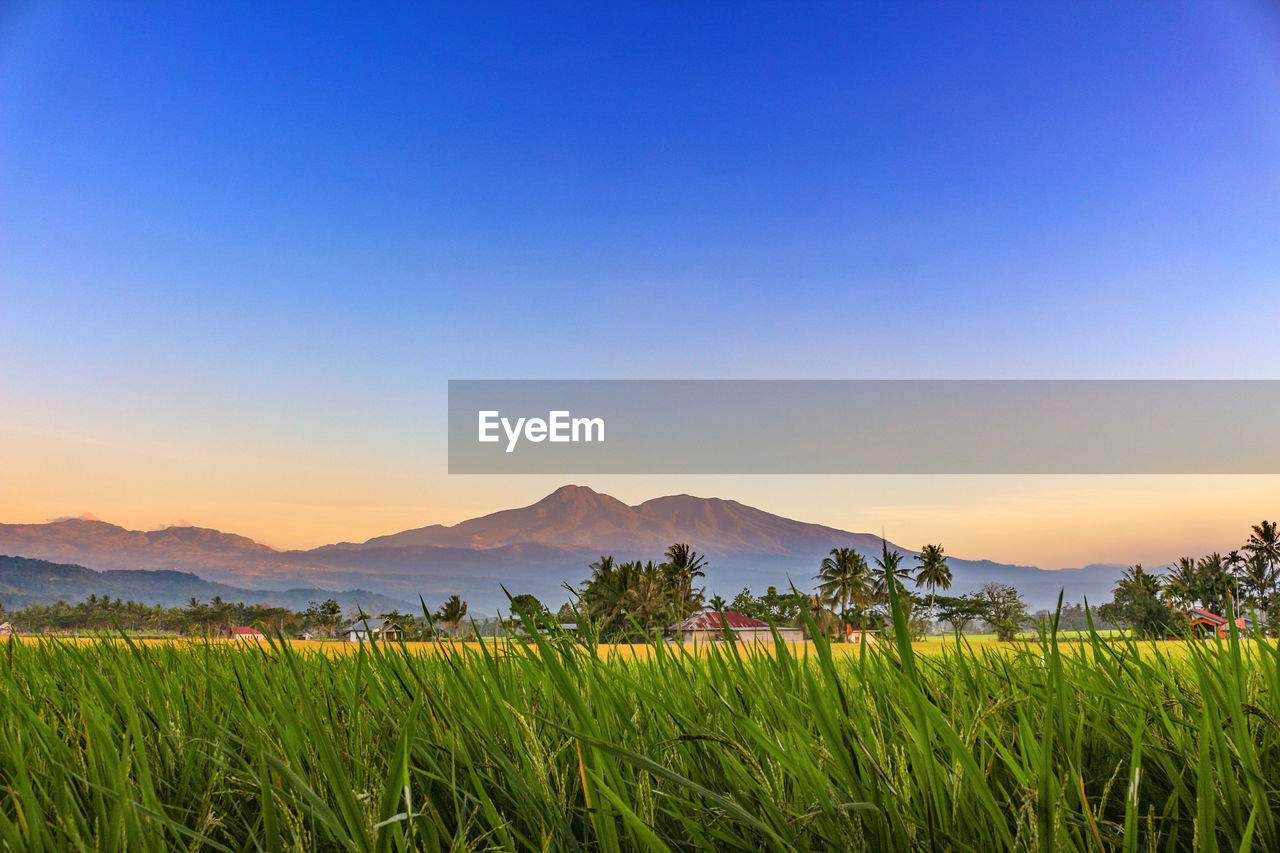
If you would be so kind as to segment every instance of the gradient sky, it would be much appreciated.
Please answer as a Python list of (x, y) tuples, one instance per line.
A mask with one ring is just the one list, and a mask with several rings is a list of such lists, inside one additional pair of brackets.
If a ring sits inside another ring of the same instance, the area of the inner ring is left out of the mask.
[[(183, 519), (290, 547), (357, 539), (533, 501), (566, 478), (449, 477), (445, 472), (445, 380), (456, 378), (1280, 378), (1280, 14), (1256, 2), (929, 4), (540, 4), (522, 11), (509, 4), (99, 4), (11, 0), (0, 14), (0, 521), (28, 522), (84, 512), (143, 529)], [(586, 484), (633, 502), (673, 491), (736, 498), (785, 515), (889, 535), (909, 546), (939, 538), (956, 554), (1061, 566), (1096, 561), (1164, 561), (1184, 551), (1234, 547), (1254, 520), (1280, 512), (1280, 478), (611, 477)]]

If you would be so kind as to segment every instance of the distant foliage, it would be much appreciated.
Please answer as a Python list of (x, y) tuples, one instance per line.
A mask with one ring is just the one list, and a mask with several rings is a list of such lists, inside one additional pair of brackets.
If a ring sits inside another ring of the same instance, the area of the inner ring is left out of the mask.
[(668, 547), (662, 563), (634, 561), (616, 562), (612, 556), (603, 556), (589, 566), (591, 574), (578, 591), (583, 611), (600, 638), (610, 640), (639, 640), (661, 634), (663, 630), (701, 609), (704, 602), (704, 589), (696, 585), (698, 580), (705, 578), (707, 559), (682, 542)]
[[(289, 637), (307, 634), (317, 638), (337, 638), (354, 620), (364, 618), (385, 619), (397, 625), (401, 638), (409, 640), (430, 640), (442, 633), (435, 625), (444, 617), (408, 614), (394, 610), (368, 614), (357, 610), (345, 611), (335, 599), (309, 603), (304, 610), (296, 612), (286, 608), (226, 601), (216, 596), (207, 602), (192, 598), (182, 607), (167, 608), (91, 594), (85, 600), (74, 604), (59, 601), (51, 605), (33, 605), (9, 612), (4, 616), (20, 634), (77, 634), (120, 631), (142, 635), (217, 636), (233, 626), (254, 627), (267, 634)], [(452, 614), (460, 608), (463, 617), (466, 613), (466, 604), (455, 597), (444, 604), (441, 610)]]
[(1179, 558), (1164, 574), (1157, 574), (1137, 565), (1130, 566), (1118, 580), (1111, 602), (1099, 608), (1099, 615), (1106, 620), (1149, 637), (1180, 636), (1188, 629), (1187, 610), (1197, 607), (1225, 617), (1229, 611), (1256, 618), (1256, 624), (1274, 633), (1280, 620), (1280, 536), (1276, 522), (1265, 520), (1252, 526), (1250, 534), (1241, 548), (1222, 555), (1216, 552), (1197, 558), (1186, 556)]
[(761, 596), (754, 596), (749, 589), (745, 588), (730, 602), (727, 609), (740, 612), (749, 617), (781, 626), (798, 626), (802, 621), (802, 615), (809, 606), (809, 597), (797, 591), (779, 592), (774, 586), (770, 586)]
[(1028, 607), (1014, 587), (997, 583), (987, 583), (980, 589), (980, 596), (984, 600), (985, 610), (982, 617), (995, 631), (1000, 640), (1012, 640), (1016, 635), (1030, 620)]

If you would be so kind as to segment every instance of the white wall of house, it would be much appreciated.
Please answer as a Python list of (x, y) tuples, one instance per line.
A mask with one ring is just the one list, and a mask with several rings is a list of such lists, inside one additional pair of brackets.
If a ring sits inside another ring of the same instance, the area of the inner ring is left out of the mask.
[[(707, 643), (724, 641), (724, 634), (719, 630), (687, 630), (682, 632), (682, 643)], [(739, 642), (772, 644), (774, 640), (773, 634), (768, 630), (748, 630), (744, 629), (734, 631)], [(778, 628), (778, 633), (784, 642), (804, 642), (804, 631), (800, 628)]]

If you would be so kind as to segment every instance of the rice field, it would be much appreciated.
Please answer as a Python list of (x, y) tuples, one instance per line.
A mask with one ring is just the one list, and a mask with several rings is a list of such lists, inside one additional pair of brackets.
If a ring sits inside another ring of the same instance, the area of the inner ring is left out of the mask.
[(678, 850), (1267, 851), (1280, 849), (1280, 653), (1271, 642), (1142, 643), (1101, 637), (1065, 643), (848, 645), (813, 644), (603, 647), (554, 638), (509, 644), (149, 643), (106, 637), (94, 640), (11, 640), (0, 647), (0, 847), (18, 850)]

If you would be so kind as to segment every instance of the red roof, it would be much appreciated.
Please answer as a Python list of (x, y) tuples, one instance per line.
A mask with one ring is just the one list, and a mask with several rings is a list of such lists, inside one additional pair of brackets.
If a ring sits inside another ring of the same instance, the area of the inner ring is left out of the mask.
[(262, 633), (253, 627), (240, 626), (228, 628), (230, 635), (237, 636), (262, 636)]
[(1203, 622), (1218, 626), (1227, 624), (1228, 619), (1203, 609), (1195, 608), (1190, 610), (1189, 614), (1193, 623), (1199, 622)]
[(707, 611), (693, 616), (686, 620), (678, 627), (682, 630), (706, 630), (717, 631), (722, 630), (725, 623), (733, 630), (768, 630), (769, 626), (766, 622), (754, 619), (736, 611), (726, 611), (722, 614), (715, 611)]

